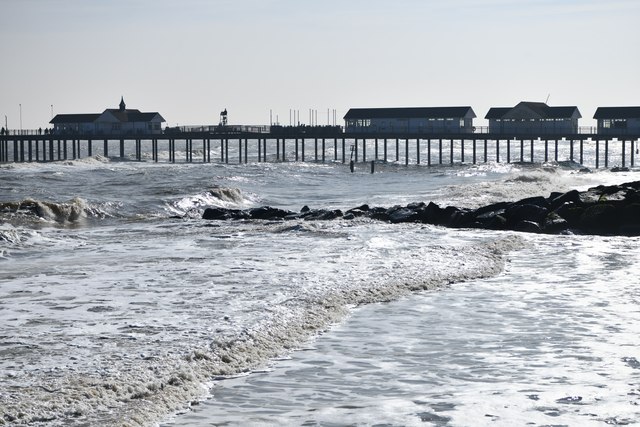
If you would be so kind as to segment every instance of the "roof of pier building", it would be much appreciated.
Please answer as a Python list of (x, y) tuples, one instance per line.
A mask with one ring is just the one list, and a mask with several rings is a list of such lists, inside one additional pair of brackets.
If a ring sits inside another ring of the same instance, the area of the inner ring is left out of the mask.
[(627, 119), (640, 118), (640, 107), (598, 107), (594, 115), (593, 119)]
[(475, 118), (476, 116), (473, 110), (470, 106), (464, 106), (462, 107), (417, 107), (395, 108), (351, 108), (344, 117), (345, 120), (350, 119), (393, 119), (416, 118)]
[(157, 112), (142, 112), (136, 109), (127, 109), (122, 97), (118, 109), (106, 109), (101, 113), (77, 114), (57, 114), (49, 123), (54, 124), (77, 123), (110, 122), (118, 122), (122, 123), (133, 122), (165, 122), (165, 119)]
[(495, 119), (538, 119), (536, 120), (553, 119), (582, 118), (577, 106), (565, 106), (553, 107), (549, 106), (545, 103), (539, 102), (529, 102), (523, 101), (513, 107), (494, 107), (489, 110), (485, 118), (490, 120)]

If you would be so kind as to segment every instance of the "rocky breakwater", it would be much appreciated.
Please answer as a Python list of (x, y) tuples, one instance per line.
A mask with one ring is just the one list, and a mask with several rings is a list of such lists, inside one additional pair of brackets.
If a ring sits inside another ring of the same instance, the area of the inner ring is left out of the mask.
[(442, 207), (432, 202), (428, 203), (421, 202), (387, 208), (364, 205), (345, 211), (337, 210), (311, 209), (306, 206), (299, 212), (290, 211), (266, 206), (252, 209), (241, 210), (218, 208), (206, 208), (202, 218), (210, 220), (321, 220), (367, 218), (394, 223), (420, 223), (459, 228), (474, 228), (556, 234), (586, 234), (640, 236), (640, 181), (618, 185), (594, 187), (582, 192), (575, 190), (564, 193), (553, 193), (548, 197), (532, 197), (513, 202), (501, 202), (474, 209), (449, 206)]

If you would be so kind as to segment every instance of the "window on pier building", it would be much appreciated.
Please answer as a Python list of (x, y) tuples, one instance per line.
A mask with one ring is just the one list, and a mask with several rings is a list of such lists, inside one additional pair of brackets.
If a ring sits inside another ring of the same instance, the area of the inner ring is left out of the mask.
[(465, 119), (461, 118), (459, 122), (459, 125), (462, 129), (465, 125)]

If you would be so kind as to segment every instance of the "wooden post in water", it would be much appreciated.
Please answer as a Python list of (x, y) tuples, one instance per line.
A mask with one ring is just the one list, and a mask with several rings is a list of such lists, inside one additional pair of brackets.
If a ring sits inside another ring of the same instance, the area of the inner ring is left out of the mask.
[(427, 141), (427, 156), (428, 166), (431, 166), (431, 138), (428, 138)]
[(496, 139), (496, 162), (499, 163), (500, 163), (500, 138)]
[(286, 138), (283, 138), (282, 141), (282, 161), (286, 161)]
[(583, 153), (584, 143), (584, 139), (581, 138), (580, 140), (579, 153), (579, 161), (582, 166), (583, 163)]
[(599, 167), (599, 138), (596, 138), (595, 144), (596, 142), (595, 155), (595, 168), (598, 169)]
[(488, 140), (485, 138), (483, 142), (484, 144), (484, 154), (483, 152), (484, 159), (483, 157), (484, 163), (486, 163), (488, 162), (488, 156), (487, 152), (488, 144)]
[(534, 142), (533, 138), (530, 142), (530, 151), (531, 163), (534, 163)]
[(558, 160), (558, 142), (557, 137), (554, 142), (555, 142), (555, 146), (554, 161), (557, 162)]
[(374, 155), (375, 155), (374, 159), (377, 160), (378, 160), (378, 142), (378, 138), (375, 138)]
[(609, 139), (605, 139), (605, 151), (604, 164), (605, 168), (608, 168), (608, 153)]
[(266, 163), (267, 160), (267, 141), (266, 137), (263, 141), (263, 158)]
[(476, 148), (477, 140), (474, 138), (472, 141), (472, 157), (473, 163), (475, 166), (476, 162)]
[(396, 138), (396, 162), (399, 162), (399, 140), (400, 139)]
[(90, 139), (88, 139), (87, 144), (88, 156), (91, 157), (92, 155), (92, 140)]
[(439, 165), (442, 165), (443, 161), (443, 145), (442, 138), (439, 138)]
[(631, 138), (630, 143), (630, 167), (634, 167), (634, 159), (635, 161), (634, 153), (635, 155), (634, 150), (635, 140)]
[(408, 166), (409, 162), (409, 140), (407, 137), (405, 140), (405, 166)]
[(622, 154), (621, 152), (622, 158), (622, 167), (625, 167), (626, 165), (626, 140), (623, 138), (621, 142), (621, 146)]
[[(298, 162), (299, 158), (299, 142), (298, 138), (295, 138), (295, 161)], [(304, 162), (304, 149), (303, 147), (302, 154), (302, 162)], [(302, 145), (304, 148), (304, 138), (302, 138)]]
[(524, 140), (522, 137), (520, 140), (520, 162), (523, 163), (524, 163)]
[(465, 151), (464, 138), (461, 138), (461, 163), (465, 163)]
[(511, 139), (507, 139), (507, 163), (510, 163), (511, 155)]
[[(124, 158), (125, 157), (124, 150), (124, 139), (120, 139), (120, 158)], [(65, 157), (66, 159), (66, 156)]]
[(63, 141), (63, 150), (64, 160), (67, 160), (68, 158), (68, 146), (67, 141), (65, 138)]
[(318, 137), (314, 138), (314, 142), (315, 158), (315, 162), (318, 162), (319, 159), (318, 154)]
[(453, 165), (454, 163), (454, 143), (453, 139), (450, 139), (450, 164)]
[[(40, 161), (39, 150), (39, 141), (37, 140), (35, 140), (35, 158), (36, 162), (38, 162)], [(0, 161), (1, 163), (2, 154), (0, 151)], [(1, 152), (1, 148), (0, 150)]]
[(548, 162), (548, 139), (545, 139), (545, 148), (544, 161), (547, 162)]
[(338, 157), (338, 149), (337, 138), (334, 137), (334, 161), (336, 161), (337, 163)]
[(573, 162), (574, 160), (574, 141), (572, 137), (570, 140), (570, 161)]
[(416, 164), (419, 165), (420, 165), (420, 138), (417, 138), (416, 141)]
[(356, 137), (354, 140), (353, 150), (354, 149), (353, 153), (354, 157), (353, 160), (356, 164), (358, 161), (358, 140)]
[(75, 160), (76, 160), (77, 156), (76, 147), (76, 140), (74, 139), (70, 142), (72, 142), (72, 159)]
[(387, 143), (387, 138), (384, 138), (383, 144), (384, 154), (384, 162), (386, 163), (388, 158), (387, 153), (388, 144)]
[(32, 148), (32, 141), (30, 138), (28, 141), (28, 162), (32, 162), (33, 161)]
[(262, 148), (262, 143), (261, 139), (258, 139), (258, 147), (257, 145), (258, 151), (258, 162), (261, 162), (262, 160), (262, 152), (261, 154)]
[(366, 162), (366, 138), (363, 138), (363, 142), (362, 157), (362, 161), (365, 162)]
[(227, 138), (225, 138), (225, 163), (228, 164), (229, 162), (229, 139)]
[(325, 157), (326, 153), (325, 146), (325, 138), (322, 138), (322, 163), (325, 163)]
[(245, 138), (244, 143), (244, 161), (246, 165), (248, 162), (248, 138)]

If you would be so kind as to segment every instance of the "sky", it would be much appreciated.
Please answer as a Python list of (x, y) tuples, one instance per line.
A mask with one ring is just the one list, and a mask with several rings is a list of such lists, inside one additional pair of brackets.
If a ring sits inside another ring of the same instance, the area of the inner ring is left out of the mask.
[(546, 101), (553, 106), (577, 105), (583, 117), (580, 125), (593, 126), (593, 114), (598, 106), (640, 106), (640, 0), (151, 0), (0, 0), (0, 124), (12, 129), (46, 127), (53, 113), (97, 113), (117, 106), (122, 95), (128, 108), (160, 112), (170, 125), (218, 124), (220, 111), (227, 109), (230, 124), (269, 124), (272, 120), (288, 126), (292, 110), (297, 111), (301, 122), (309, 125), (309, 109), (317, 111), (317, 124), (332, 123), (335, 109), (339, 124), (349, 108), (471, 106), (478, 117), (474, 123), (480, 127), (489, 108), (514, 106), (521, 101)]

